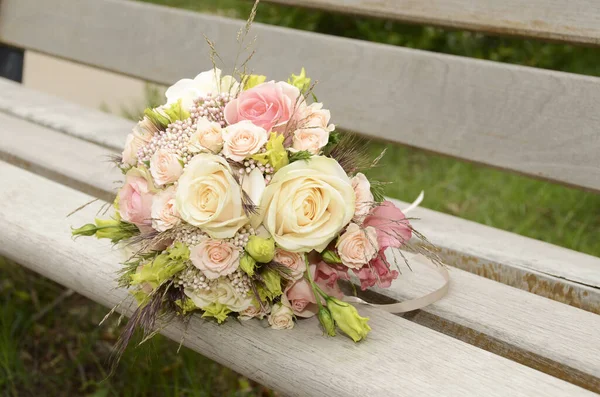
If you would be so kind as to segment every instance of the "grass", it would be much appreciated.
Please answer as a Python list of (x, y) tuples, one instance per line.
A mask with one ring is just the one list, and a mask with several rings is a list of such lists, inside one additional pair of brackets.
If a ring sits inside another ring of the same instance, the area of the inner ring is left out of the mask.
[[(114, 319), (99, 327), (98, 323), (108, 310), (76, 294), (67, 297), (64, 288), (9, 261), (0, 259), (0, 394), (11, 396), (185, 396), (256, 396), (273, 395), (270, 391), (186, 348), (177, 354), (177, 344), (159, 336), (137, 348), (134, 342), (124, 356), (116, 374), (106, 380), (107, 357), (120, 329)], [(386, 146), (388, 153), (379, 168), (370, 171), (370, 178), (392, 182), (386, 189), (387, 195), (411, 202), (422, 189), (427, 193), (423, 206), (597, 256), (600, 252), (597, 236), (600, 232), (600, 196), (593, 194), (404, 147), (372, 142), (369, 147), (375, 157)], [(477, 34), (341, 16), (265, 4), (260, 9), (257, 19), (262, 22), (441, 52), (592, 75), (600, 75), (599, 51), (562, 45), (493, 37)], [(146, 0), (150, 2), (244, 18), (252, 5), (246, 0), (203, 1), (199, 0)], [(120, 112), (134, 119), (139, 110), (127, 104)], [(156, 101), (156, 90), (150, 87), (147, 93), (150, 101)], [(49, 304), (52, 309), (40, 317)], [(66, 298), (59, 303), (52, 305), (60, 297)]]

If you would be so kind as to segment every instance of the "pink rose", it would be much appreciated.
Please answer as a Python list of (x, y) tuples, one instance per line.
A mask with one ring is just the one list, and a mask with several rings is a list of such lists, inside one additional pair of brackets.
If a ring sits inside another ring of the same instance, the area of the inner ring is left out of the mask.
[(237, 270), (239, 266), (239, 260), (240, 252), (236, 246), (229, 242), (223, 240), (209, 239), (205, 239), (197, 245), (190, 248), (190, 260), (195, 267), (202, 271), (206, 278), (210, 279), (214, 279), (231, 274)]
[(150, 160), (150, 172), (156, 184), (161, 185), (169, 184), (175, 182), (180, 177), (183, 172), (183, 167), (178, 156), (165, 149), (158, 149), (152, 156)]
[(146, 179), (138, 176), (134, 176), (130, 173), (128, 173), (125, 180), (125, 184), (118, 193), (119, 203), (119, 212), (122, 219), (127, 222), (135, 224), (141, 228), (148, 227), (151, 223), (151, 209), (153, 196), (149, 189), (148, 183)]
[(362, 223), (371, 210), (371, 208), (375, 200), (370, 188), (370, 183), (364, 174), (358, 172), (351, 180), (352, 186), (354, 190), (356, 199), (355, 202), (355, 212), (353, 220), (358, 223)]
[(377, 232), (377, 238), (380, 249), (384, 249), (388, 247), (399, 248), (411, 239), (412, 233), (409, 222), (401, 211), (392, 203), (388, 201), (384, 201), (372, 210), (370, 215), (365, 218), (362, 226), (370, 226), (375, 228)]
[(222, 132), (224, 143), (222, 153), (229, 159), (240, 162), (251, 155), (257, 153), (266, 143), (268, 139), (268, 135), (265, 129), (255, 125), (249, 121), (241, 121), (237, 123), (229, 126)]
[(175, 188), (176, 187), (172, 186), (154, 196), (151, 209), (152, 227), (160, 233), (172, 228), (180, 222), (180, 218), (176, 209)]
[(254, 124), (261, 127), (267, 131), (271, 131), (275, 127), (284, 126), (293, 116), (295, 107), (302, 101), (299, 89), (287, 83), (270, 81), (265, 83), (260, 84), (246, 91), (241, 92), (238, 97), (227, 104), (224, 111), (226, 120), (228, 124), (234, 124), (244, 120), (250, 121)]
[(362, 228), (354, 223), (350, 223), (345, 231), (339, 238), (336, 244), (336, 247), (343, 264), (348, 267), (354, 269), (358, 269), (362, 267), (377, 255), (379, 248), (377, 239), (378, 235), (374, 227), (369, 227)]
[(295, 315), (301, 317), (311, 317), (318, 312), (318, 308), (315, 297), (313, 293), (312, 288), (306, 279), (302, 278), (285, 289), (284, 293)]
[(398, 278), (399, 272), (396, 270), (391, 270), (382, 250), (376, 258), (372, 260), (369, 264), (358, 270), (354, 269), (354, 272), (361, 282), (361, 290), (365, 290), (370, 287), (377, 285), (383, 288), (389, 288), (393, 280)]
[(273, 261), (282, 265), (289, 269), (290, 274), (285, 276), (287, 278), (294, 281), (298, 280), (303, 277), (303, 275), (306, 270), (305, 256), (300, 253), (295, 253), (286, 251), (280, 248), (276, 248), (275, 255)]

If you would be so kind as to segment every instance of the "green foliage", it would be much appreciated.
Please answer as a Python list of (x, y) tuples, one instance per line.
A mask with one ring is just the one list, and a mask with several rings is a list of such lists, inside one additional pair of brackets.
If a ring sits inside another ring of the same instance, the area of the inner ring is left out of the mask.
[(292, 152), (289, 153), (289, 162), (291, 163), (297, 161), (304, 160), (308, 160), (310, 159), (312, 155), (309, 151), (303, 150), (302, 151)]

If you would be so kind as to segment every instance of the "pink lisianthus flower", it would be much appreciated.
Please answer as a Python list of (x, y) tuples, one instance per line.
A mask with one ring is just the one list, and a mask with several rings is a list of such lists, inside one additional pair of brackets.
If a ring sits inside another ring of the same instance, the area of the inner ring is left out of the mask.
[(235, 124), (243, 120), (247, 120), (269, 132), (276, 127), (284, 126), (294, 115), (296, 106), (299, 106), (301, 101), (299, 89), (287, 83), (270, 81), (265, 83), (260, 84), (246, 91), (241, 92), (238, 97), (227, 104), (224, 111), (225, 119), (229, 125)]
[(367, 265), (358, 270), (353, 270), (356, 275), (361, 281), (361, 290), (365, 290), (370, 287), (376, 285), (382, 288), (387, 288), (391, 286), (392, 281), (398, 278), (399, 274), (398, 270), (391, 270), (382, 250), (376, 258), (375, 258)]
[(331, 296), (341, 299), (343, 294), (337, 282), (340, 279), (345, 280), (349, 279), (347, 266), (340, 266), (330, 265), (324, 262), (320, 262), (316, 267), (314, 277), (316, 284), (326, 293)]
[(312, 287), (306, 279), (303, 278), (291, 284), (285, 289), (283, 297), (285, 297), (296, 316), (305, 317), (305, 318), (314, 316), (318, 311), (317, 301), (312, 290)]
[(392, 203), (388, 201), (384, 201), (380, 205), (376, 206), (366, 218), (363, 223), (363, 227), (371, 226), (375, 228), (377, 233), (377, 239), (380, 251), (383, 252), (388, 247), (399, 248), (405, 244), (412, 237), (412, 232), (409, 222), (403, 212)]

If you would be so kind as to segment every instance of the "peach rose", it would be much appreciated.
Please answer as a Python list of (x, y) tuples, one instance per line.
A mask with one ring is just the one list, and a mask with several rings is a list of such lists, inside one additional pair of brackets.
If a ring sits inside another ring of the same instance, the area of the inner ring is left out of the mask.
[(250, 306), (244, 310), (239, 313), (238, 319), (243, 320), (248, 320), (254, 318), (262, 319), (271, 312), (271, 307), (267, 302), (263, 302), (264, 307), (264, 311), (255, 299)]
[(223, 240), (209, 239), (205, 239), (197, 245), (190, 248), (190, 260), (195, 267), (202, 271), (205, 276), (209, 279), (216, 279), (222, 276), (228, 275), (236, 271), (239, 266), (239, 262), (240, 252), (236, 246), (229, 242)]
[(318, 312), (318, 308), (312, 288), (306, 279), (302, 278), (286, 288), (284, 292), (286, 300), (288, 301), (295, 315), (302, 317), (311, 317)]
[(322, 103), (314, 103), (309, 106), (304, 107), (300, 112), (297, 129), (293, 135), (293, 149), (298, 150), (306, 150), (315, 155), (319, 153), (321, 149), (328, 143), (329, 135), (335, 128), (334, 124), (329, 125), (330, 115), (330, 111), (322, 108)]
[(377, 255), (379, 248), (376, 229), (370, 226), (363, 229), (354, 223), (350, 223), (344, 233), (338, 239), (336, 246), (343, 264), (348, 267), (354, 269), (358, 269), (366, 264)]
[(175, 182), (183, 172), (183, 167), (178, 156), (176, 154), (172, 153), (165, 149), (158, 149), (152, 156), (150, 160), (150, 171), (154, 180), (157, 185), (163, 185)]
[(127, 137), (124, 149), (122, 153), (122, 162), (131, 166), (135, 166), (138, 160), (138, 151), (144, 146), (149, 143), (154, 135), (157, 131), (156, 127), (151, 122), (146, 116), (144, 119), (134, 126), (133, 130)]
[(352, 186), (354, 190), (356, 199), (355, 206), (355, 214), (353, 220), (358, 223), (362, 223), (367, 215), (370, 213), (372, 205), (374, 202), (374, 197), (371, 191), (369, 182), (363, 173), (357, 173), (351, 180)]
[(222, 130), (220, 124), (215, 122), (211, 122), (203, 117), (198, 119), (196, 131), (190, 138), (188, 145), (188, 150), (193, 153), (203, 152), (209, 152), (216, 154), (220, 152), (223, 146)]
[(266, 143), (268, 139), (267, 131), (261, 127), (255, 125), (249, 121), (241, 121), (235, 124), (229, 126), (223, 132), (223, 138), (224, 142), (223, 151), (226, 157), (235, 161), (242, 161), (247, 157), (258, 152)]
[(260, 84), (246, 91), (241, 92), (239, 96), (227, 104), (224, 112), (226, 120), (228, 124), (234, 124), (244, 120), (250, 121), (254, 124), (261, 127), (267, 131), (269, 131), (276, 127), (285, 125), (293, 116), (295, 107), (303, 102), (299, 89), (287, 83), (270, 81), (265, 83)]
[(306, 270), (306, 266), (305, 257), (303, 254), (290, 252), (284, 250), (280, 248), (276, 248), (275, 255), (273, 261), (282, 265), (289, 269), (290, 274), (285, 276), (287, 278), (294, 281), (298, 280), (303, 277), (303, 275)]
[(279, 302), (274, 305), (273, 306), (271, 313), (268, 317), (268, 321), (271, 328), (279, 330), (284, 329), (290, 329), (294, 327), (293, 314), (292, 309), (283, 303)]
[(176, 209), (175, 188), (172, 186), (154, 196), (151, 209), (152, 227), (159, 232), (163, 232), (170, 229), (179, 223), (180, 223), (180, 218)]
[(151, 226), (151, 208), (153, 199), (153, 195), (150, 191), (150, 187), (146, 179), (137, 175), (134, 169), (126, 174), (125, 183), (118, 194), (119, 204), (119, 214), (124, 221), (136, 224), (138, 227)]

